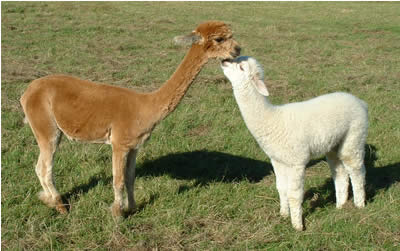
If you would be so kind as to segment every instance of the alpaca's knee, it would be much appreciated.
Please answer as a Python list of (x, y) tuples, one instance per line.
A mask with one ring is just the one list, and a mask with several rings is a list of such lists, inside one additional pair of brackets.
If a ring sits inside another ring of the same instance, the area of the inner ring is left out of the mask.
[(289, 205), (287, 193), (287, 186), (286, 182), (278, 181), (278, 178), (277, 180), (277, 189), (279, 194), (280, 204), (280, 215), (284, 217), (288, 217), (289, 215)]

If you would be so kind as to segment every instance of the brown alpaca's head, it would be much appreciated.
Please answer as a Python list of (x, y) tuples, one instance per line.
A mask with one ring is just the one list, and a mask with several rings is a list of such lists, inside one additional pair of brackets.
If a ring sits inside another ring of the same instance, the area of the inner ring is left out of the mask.
[(223, 22), (217, 21), (211, 21), (200, 24), (189, 36), (183, 36), (175, 37), (175, 42), (179, 44), (190, 43), (194, 46), (199, 46), (203, 48), (203, 52), (207, 55), (207, 58), (218, 58), (222, 60), (227, 60), (232, 59), (240, 55), (240, 51), (241, 49), (237, 42), (233, 38), (233, 34), (229, 26)]

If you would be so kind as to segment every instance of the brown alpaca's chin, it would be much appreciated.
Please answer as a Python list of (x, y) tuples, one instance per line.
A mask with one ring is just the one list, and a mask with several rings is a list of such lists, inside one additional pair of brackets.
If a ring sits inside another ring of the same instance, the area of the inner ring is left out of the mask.
[(225, 58), (221, 59), (221, 63), (228, 62), (233, 62), (235, 59), (236, 58), (240, 55), (240, 52), (232, 52), (231, 54), (230, 52), (230, 57)]

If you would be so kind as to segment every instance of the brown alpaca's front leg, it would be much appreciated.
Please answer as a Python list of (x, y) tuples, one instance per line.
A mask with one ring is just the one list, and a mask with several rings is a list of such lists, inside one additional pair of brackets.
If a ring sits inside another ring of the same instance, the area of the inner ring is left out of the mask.
[(119, 217), (123, 215), (123, 195), (125, 183), (125, 172), (127, 161), (128, 151), (117, 149), (113, 147), (112, 165), (113, 175), (113, 184), (114, 194), (115, 198), (111, 208), (113, 217)]
[(127, 161), (126, 165), (125, 176), (125, 186), (127, 190), (127, 208), (128, 212), (132, 212), (136, 209), (136, 204), (134, 198), (134, 190), (135, 172), (136, 160), (137, 150), (135, 149), (129, 152)]

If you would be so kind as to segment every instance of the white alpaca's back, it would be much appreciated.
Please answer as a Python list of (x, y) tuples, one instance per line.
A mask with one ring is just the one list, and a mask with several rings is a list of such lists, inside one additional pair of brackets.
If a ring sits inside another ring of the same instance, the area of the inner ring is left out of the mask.
[[(277, 138), (276, 142), (265, 139), (259, 139), (263, 144), (273, 148), (283, 144), (290, 146), (290, 157), (284, 160), (277, 156), (283, 162), (290, 164), (300, 164), (309, 161), (307, 158), (327, 153), (340, 144), (350, 131), (360, 130), (360, 134), (364, 140), (367, 132), (365, 127), (368, 123), (367, 106), (365, 102), (347, 93), (338, 92), (320, 96), (303, 102), (292, 103), (276, 107), (277, 118), (273, 121), (283, 127), (286, 133), (282, 133), (282, 137)], [(262, 127), (262, 125), (255, 125), (247, 124), (250, 130), (262, 130), (254, 127)], [(307, 156), (294, 154), (303, 151)], [(253, 115), (260, 117), (260, 114)], [(279, 149), (274, 150), (279, 151)]]

